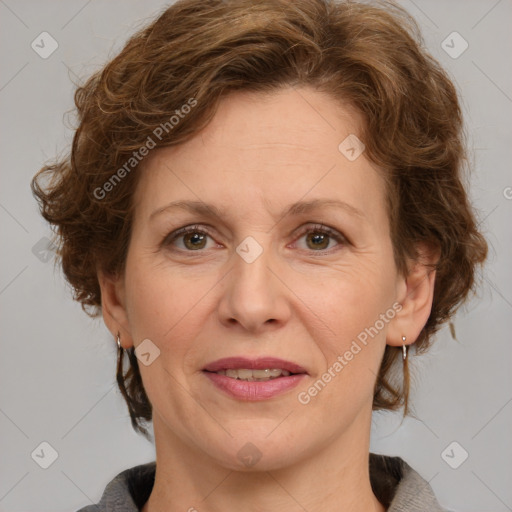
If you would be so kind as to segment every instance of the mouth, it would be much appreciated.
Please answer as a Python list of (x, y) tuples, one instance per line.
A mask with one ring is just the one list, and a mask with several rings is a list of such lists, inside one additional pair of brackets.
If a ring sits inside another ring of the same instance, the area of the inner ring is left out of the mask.
[(251, 359), (243, 357), (232, 357), (220, 359), (208, 364), (202, 371), (223, 375), (235, 379), (249, 381), (265, 381), (277, 378), (300, 374), (307, 374), (307, 371), (299, 365), (293, 362), (271, 357), (264, 357), (255, 359)]
[(215, 386), (233, 398), (252, 401), (268, 399), (284, 392), (294, 387), (308, 374), (306, 370), (298, 364), (280, 359), (270, 357), (255, 359), (251, 359), (240, 357), (233, 357), (218, 360), (209, 364), (202, 371)]
[(274, 369), (260, 369), (256, 370), (246, 369), (231, 369), (221, 370), (214, 372), (218, 375), (224, 375), (230, 378), (250, 382), (262, 382), (291, 375), (289, 371), (282, 369), (276, 368)]

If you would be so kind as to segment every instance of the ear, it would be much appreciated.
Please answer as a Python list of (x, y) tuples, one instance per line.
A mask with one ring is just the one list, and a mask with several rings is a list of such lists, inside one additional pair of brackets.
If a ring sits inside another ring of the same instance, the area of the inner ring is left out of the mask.
[(123, 348), (129, 348), (133, 345), (125, 302), (124, 276), (113, 276), (100, 270), (97, 272), (101, 293), (101, 303), (103, 319), (107, 327), (115, 339), (119, 333)]
[[(386, 344), (393, 346), (408, 345), (414, 343), (428, 320), (432, 309), (436, 271), (427, 265), (439, 262), (439, 250), (423, 243), (417, 246), (419, 256), (417, 260), (408, 262), (408, 275), (399, 277), (397, 301), (403, 306), (390, 323), (387, 333)], [(406, 336), (405, 344), (401, 337)]]

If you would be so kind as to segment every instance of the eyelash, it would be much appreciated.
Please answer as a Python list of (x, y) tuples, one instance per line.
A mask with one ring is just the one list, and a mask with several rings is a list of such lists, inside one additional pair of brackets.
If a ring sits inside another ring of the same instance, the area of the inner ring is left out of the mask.
[[(314, 233), (327, 235), (342, 245), (349, 243), (347, 239), (337, 231), (321, 224), (316, 224), (301, 231), (297, 239), (299, 239), (310, 233)], [(188, 234), (194, 233), (202, 234), (213, 238), (209, 232), (199, 225), (193, 225), (176, 230), (165, 237), (162, 243), (163, 246), (170, 246), (175, 240)], [(199, 253), (204, 251), (204, 249), (191, 250), (185, 249), (176, 249), (179, 251), (191, 253), (197, 252)], [(334, 249), (324, 249), (316, 251), (312, 250), (310, 251), (314, 253), (324, 253), (329, 254)]]

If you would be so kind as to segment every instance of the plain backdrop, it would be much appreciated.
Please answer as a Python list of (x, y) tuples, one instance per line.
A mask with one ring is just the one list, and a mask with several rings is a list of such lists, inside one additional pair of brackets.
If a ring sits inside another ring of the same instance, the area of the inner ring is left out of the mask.
[[(67, 113), (73, 106), (74, 83), (87, 77), (118, 52), (128, 37), (167, 5), (159, 0), (28, 1), (0, 0), (0, 87), (1, 127), (0, 225), (1, 235), (0, 296), (1, 355), (0, 362), (0, 511), (73, 511), (99, 500), (106, 484), (120, 471), (154, 459), (154, 446), (132, 430), (127, 409), (115, 384), (115, 342), (100, 320), (91, 320), (74, 301), (46, 243), (51, 231), (39, 215), (29, 187), (31, 177), (47, 160), (68, 150), (72, 135)], [(512, 4), (511, 0), (404, 0), (400, 3), (419, 21), (428, 48), (453, 77), (462, 97), (474, 169), (470, 181), (470, 192), (491, 249), (478, 296), (460, 310), (454, 320), (457, 341), (452, 340), (448, 327), (441, 330), (430, 353), (410, 358), (416, 376), (412, 399), (418, 419), (408, 418), (400, 425), (401, 413), (374, 413), (370, 451), (402, 457), (428, 481), (446, 510), (470, 512), (502, 512), (512, 510), (512, 348), (510, 335), (512, 312), (511, 222), (512, 218), (511, 130), (512, 118), (511, 34)], [(57, 459), (45, 470), (36, 461), (42, 449)], [(40, 56), (57, 44), (57, 48), (47, 59)]]

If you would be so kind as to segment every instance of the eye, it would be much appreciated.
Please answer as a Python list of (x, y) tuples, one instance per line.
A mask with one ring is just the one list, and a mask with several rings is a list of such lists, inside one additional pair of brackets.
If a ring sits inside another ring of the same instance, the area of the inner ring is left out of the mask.
[(343, 245), (347, 242), (346, 238), (337, 231), (321, 224), (317, 224), (308, 228), (300, 234), (300, 238), (305, 237), (306, 248), (311, 249), (315, 252), (321, 252), (330, 249), (330, 242), (333, 240), (339, 243), (337, 245)]
[[(163, 240), (162, 245), (168, 246), (171, 245), (176, 246), (179, 250), (191, 252), (207, 249), (212, 247), (207, 247), (207, 239), (212, 237), (202, 226), (195, 225), (178, 229), (170, 234)], [(300, 232), (299, 240), (305, 236), (306, 250), (310, 249), (314, 252), (323, 252), (332, 248), (331, 243), (334, 239), (339, 245), (343, 245), (347, 243), (346, 238), (337, 231), (321, 224), (317, 224)]]
[[(175, 231), (166, 237), (163, 242), (163, 245), (176, 245), (180, 249), (186, 251), (198, 251), (207, 248), (206, 245), (207, 238), (211, 238), (208, 232), (199, 226), (195, 225), (182, 228)], [(182, 241), (181, 246), (175, 242), (179, 240)]]

